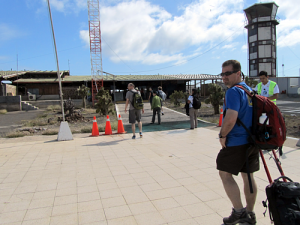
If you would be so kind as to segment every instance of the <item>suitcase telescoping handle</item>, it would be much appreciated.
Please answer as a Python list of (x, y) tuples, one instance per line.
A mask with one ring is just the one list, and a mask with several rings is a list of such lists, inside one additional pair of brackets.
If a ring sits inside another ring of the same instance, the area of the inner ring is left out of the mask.
[[(274, 156), (274, 160), (279, 171), (281, 175), (281, 177), (277, 179), (283, 178), (282, 179), (285, 181), (283, 182), (287, 182), (287, 179), (291, 180), (290, 179), (286, 177), (284, 173), (280, 164), (280, 162), (278, 158), (277, 157), (275, 150), (272, 150)], [(263, 150), (259, 150), (261, 158), (262, 159), (265, 170), (270, 184), (274, 182), (273, 181), (272, 179), (268, 168), (263, 154), (262, 151)]]
[(261, 149), (259, 150), (261, 158), (262, 159), (265, 170), (270, 184), (273, 182), (269, 171), (267, 165), (263, 154)]
[[(274, 181), (278, 181), (280, 179), (284, 179), (282, 180), (286, 179), (290, 181), (291, 182), (293, 182), (293, 180), (286, 176), (280, 176), (280, 177), (274, 180)], [(285, 182), (286, 182), (286, 181), (285, 180)]]

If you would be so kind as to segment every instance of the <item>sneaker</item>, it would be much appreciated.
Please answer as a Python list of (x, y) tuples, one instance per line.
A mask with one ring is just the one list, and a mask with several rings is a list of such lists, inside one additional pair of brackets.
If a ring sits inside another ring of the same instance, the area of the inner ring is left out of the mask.
[(254, 212), (248, 212), (248, 221), (246, 221), (250, 224), (256, 224), (256, 216)]
[(164, 115), (163, 111), (162, 114), (163, 115)]
[(132, 139), (135, 139), (136, 138), (135, 134), (133, 137), (132, 135)]
[(231, 215), (228, 217), (223, 218), (223, 221), (225, 225), (234, 225), (240, 223), (248, 222), (249, 218), (248, 214), (244, 208), (241, 212), (236, 212), (236, 211), (233, 207)]
[(143, 136), (142, 132), (140, 132), (140, 138), (144, 137)]

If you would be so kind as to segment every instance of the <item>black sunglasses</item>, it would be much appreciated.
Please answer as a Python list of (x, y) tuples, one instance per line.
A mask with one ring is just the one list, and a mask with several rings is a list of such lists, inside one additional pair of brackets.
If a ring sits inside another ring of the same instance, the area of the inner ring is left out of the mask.
[(224, 76), (230, 76), (231, 74), (239, 72), (239, 70), (235, 71), (228, 71), (224, 73), (220, 73), (219, 75), (223, 77)]

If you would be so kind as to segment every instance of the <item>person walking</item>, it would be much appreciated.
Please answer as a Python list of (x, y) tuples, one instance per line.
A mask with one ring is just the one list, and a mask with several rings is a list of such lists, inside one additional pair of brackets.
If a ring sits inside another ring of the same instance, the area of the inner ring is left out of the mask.
[(150, 86), (149, 91), (149, 95), (148, 99), (150, 103), (150, 106), (152, 106), (153, 92), (152, 88)]
[(259, 73), (260, 81), (261, 81), (260, 83), (256, 85), (255, 90), (258, 94), (259, 95), (267, 97), (270, 100), (276, 105), (276, 101), (278, 97), (279, 92), (279, 88), (276, 82), (269, 80), (269, 77), (266, 71), (262, 71)]
[[(224, 84), (229, 88), (226, 93), (223, 108), (225, 114), (219, 135), (219, 141), (222, 148), (218, 154), (216, 161), (217, 166), (225, 191), (233, 206), (231, 216), (223, 218), (224, 225), (232, 225), (246, 222), (250, 224), (256, 224), (256, 217), (254, 212), (253, 212), (257, 194), (257, 186), (254, 178), (253, 173), (259, 170), (259, 153), (258, 149), (251, 145), (248, 140), (248, 133), (242, 126), (238, 126), (236, 122), (239, 118), (245, 126), (250, 130), (252, 125), (252, 102), (243, 89), (234, 86), (238, 84), (251, 91), (251, 88), (246, 85), (245, 82), (242, 82), (241, 67), (240, 63), (236, 60), (228, 60), (223, 63), (221, 76)], [(243, 180), (244, 192), (246, 200), (246, 207), (242, 205), (240, 190), (233, 176), (233, 175), (237, 176), (240, 172)], [(250, 193), (249, 182), (247, 172), (249, 172), (252, 183), (253, 193)], [(248, 163), (248, 170), (246, 165)]]
[(189, 109), (190, 125), (190, 129), (192, 129), (197, 128), (198, 122), (197, 118), (198, 110), (199, 109), (194, 109), (193, 104), (194, 97), (198, 96), (198, 94), (197, 89), (192, 89), (192, 95), (189, 96), (187, 102), (189, 105)]
[(158, 96), (162, 99), (161, 106), (161, 114), (164, 115), (163, 106), (162, 108), (163, 104), (163, 101), (165, 101), (167, 96), (166, 97), (165, 91), (164, 93), (161, 86), (159, 86), (158, 89)]
[(156, 114), (158, 115), (158, 125), (160, 125), (161, 121), (161, 113), (162, 101), (161, 97), (158, 96), (158, 92), (153, 92), (153, 98), (151, 108), (152, 111), (153, 109), (153, 113), (152, 120), (151, 124), (154, 124), (155, 120)]
[(129, 82), (127, 89), (128, 87), (128, 91), (126, 94), (126, 100), (125, 109), (125, 113), (127, 113), (127, 108), (130, 103), (129, 110), (129, 123), (132, 124), (132, 132), (133, 134), (132, 139), (134, 139), (136, 138), (135, 131), (135, 124), (137, 120), (138, 124), (138, 125), (140, 137), (141, 138), (143, 137), (142, 130), (141, 114), (144, 113), (144, 108), (140, 109), (135, 109), (133, 105), (134, 94), (138, 93), (139, 94), (141, 93), (134, 89), (134, 84), (130, 83)]

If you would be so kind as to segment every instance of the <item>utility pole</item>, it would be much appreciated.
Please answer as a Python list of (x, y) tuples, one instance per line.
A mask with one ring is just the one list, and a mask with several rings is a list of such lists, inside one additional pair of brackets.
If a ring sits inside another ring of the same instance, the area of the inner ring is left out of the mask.
[(65, 122), (64, 110), (63, 103), (63, 95), (62, 90), (61, 77), (59, 69), (59, 66), (58, 57), (56, 44), (54, 30), (51, 12), (50, 4), (49, 0), (47, 0), (49, 13), (52, 31), (53, 40), (55, 51), (56, 60), (57, 68), (57, 74), (59, 82), (59, 87), (61, 104), (62, 116), (63, 121), (61, 123), (60, 129), (58, 135), (58, 141), (68, 140), (72, 140), (73, 139), (72, 134), (70, 130), (69, 126), (67, 122)]

